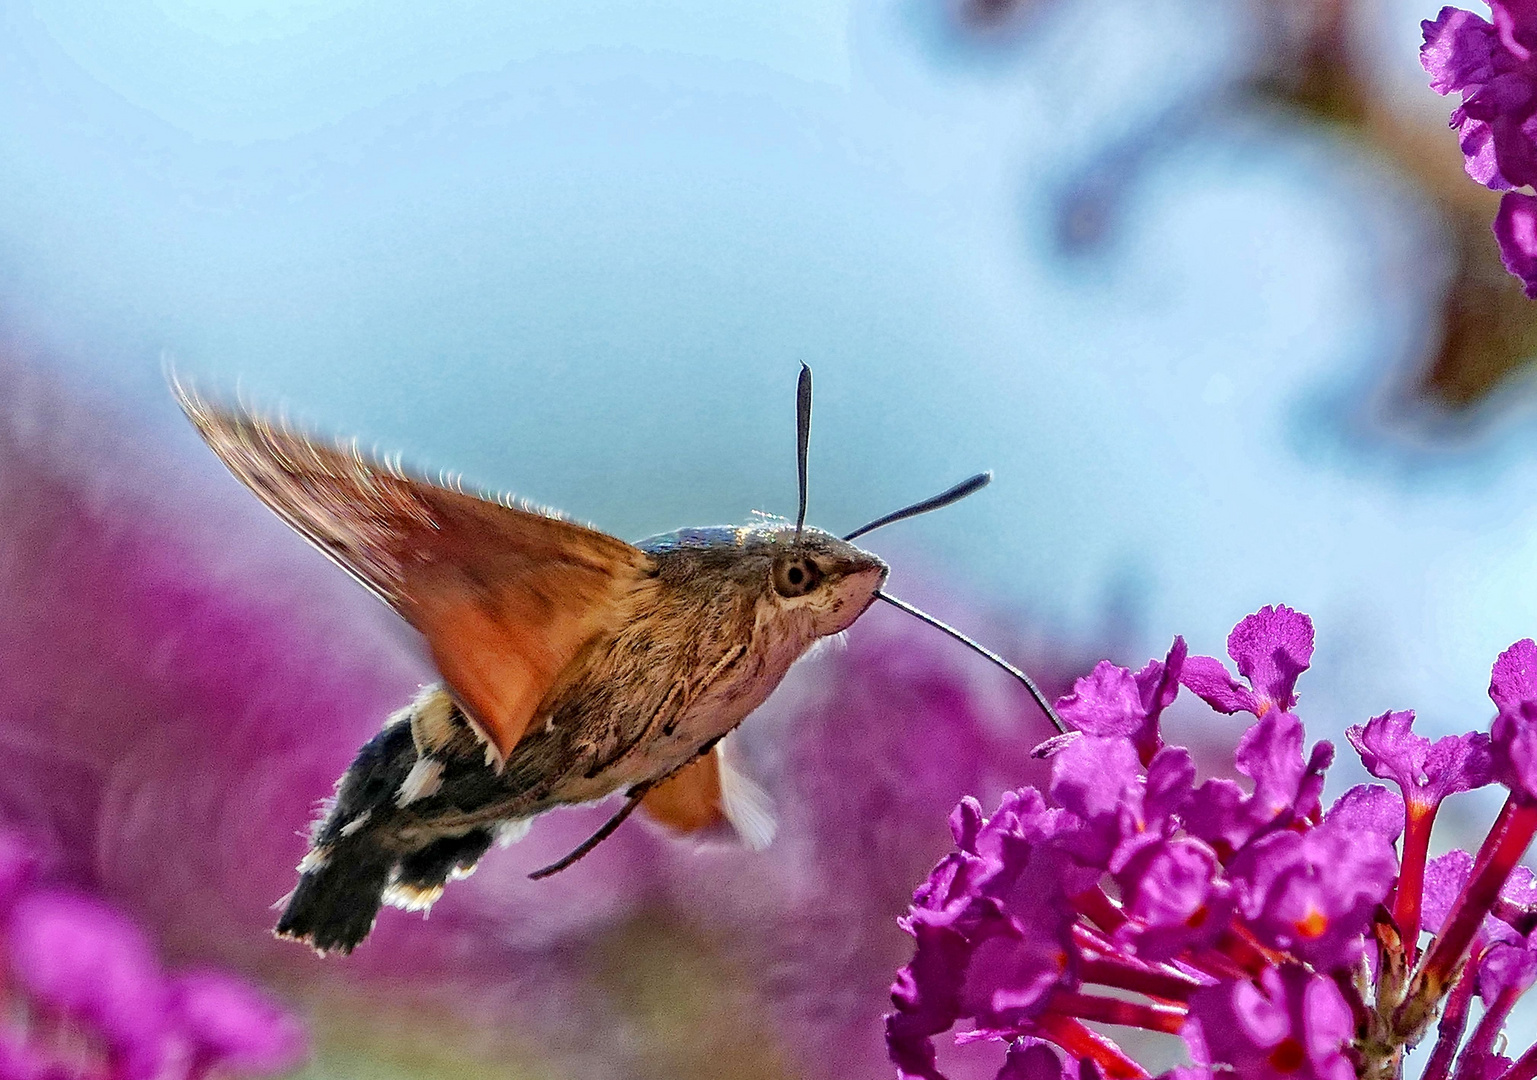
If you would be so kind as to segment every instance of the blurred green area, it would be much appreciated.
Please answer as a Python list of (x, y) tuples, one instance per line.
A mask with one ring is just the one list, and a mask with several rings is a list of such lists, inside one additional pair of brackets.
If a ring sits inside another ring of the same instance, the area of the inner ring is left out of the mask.
[[(576, 1049), (630, 1062), (639, 1076), (700, 1080), (727, 1076), (741, 1080), (785, 1080), (796, 1075), (761, 1004), (749, 989), (755, 980), (713, 943), (657, 910), (636, 916), (590, 942), (577, 963), (582, 975), (572, 986), (603, 1000), (614, 1023), (583, 1033), (594, 1045)], [(297, 1080), (343, 1080), (363, 1076), (384, 1080), (429, 1076), (446, 1080), (577, 1080), (579, 1073), (557, 1062), (571, 1055), (555, 1053), (517, 1032), (473, 1022), (474, 1004), (457, 1011), (414, 994), (408, 985), (393, 986), (386, 994), (376, 982), (367, 992), (334, 984), (294, 988), (311, 1015), (315, 1054)]]

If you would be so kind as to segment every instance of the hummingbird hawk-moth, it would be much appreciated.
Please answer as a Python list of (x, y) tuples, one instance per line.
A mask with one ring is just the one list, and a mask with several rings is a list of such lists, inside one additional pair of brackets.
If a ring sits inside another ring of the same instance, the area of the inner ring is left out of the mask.
[(245, 410), (213, 404), (174, 382), (179, 403), (213, 451), (268, 507), (420, 631), (442, 680), (424, 688), (365, 745), (339, 780), (276, 927), (277, 935), (307, 942), (320, 952), (349, 952), (369, 933), (382, 903), (426, 911), (451, 879), (468, 874), (496, 839), (515, 838), (543, 811), (626, 792), (626, 804), (595, 835), (565, 858), (530, 875), (544, 877), (581, 858), (635, 810), (685, 834), (728, 825), (750, 846), (766, 846), (774, 832), (766, 798), (723, 757), (722, 739), (764, 701), (813, 642), (847, 628), (880, 598), (952, 634), (1020, 678), (1060, 730), (1060, 721), (1026, 675), (953, 629), (881, 591), (889, 570), (883, 560), (850, 542), (872, 529), (954, 502), (988, 483), (987, 473), (841, 537), (805, 525), (811, 370), (803, 365), (797, 390), (799, 510), (796, 522), (682, 529), (632, 544), (532, 505), (415, 476), (394, 461), (362, 454), (355, 443), (324, 442)]

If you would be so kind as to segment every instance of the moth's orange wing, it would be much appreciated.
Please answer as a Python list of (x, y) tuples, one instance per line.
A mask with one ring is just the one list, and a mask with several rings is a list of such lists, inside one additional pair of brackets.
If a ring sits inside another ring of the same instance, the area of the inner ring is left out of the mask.
[(705, 835), (729, 824), (745, 845), (759, 851), (772, 841), (775, 831), (772, 807), (766, 794), (731, 765), (721, 743), (712, 752), (695, 760), (643, 795), (639, 808), (646, 816), (675, 832)]
[(630, 544), (535, 508), (474, 495), (410, 475), (399, 464), (362, 454), (355, 444), (322, 443), (250, 413), (213, 406), (178, 385), (174, 388), (184, 410), (217, 456), (281, 518), (392, 606), (425, 636), (440, 673), (502, 760), (512, 751), (563, 668), (592, 640), (619, 628), (628, 594), (649, 574), (650, 557)]

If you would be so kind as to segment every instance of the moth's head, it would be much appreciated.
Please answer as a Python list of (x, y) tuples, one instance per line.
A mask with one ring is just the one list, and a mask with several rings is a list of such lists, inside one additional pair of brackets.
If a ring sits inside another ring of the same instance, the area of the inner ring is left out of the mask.
[(799, 534), (791, 527), (761, 529), (755, 546), (767, 556), (767, 589), (764, 596), (786, 614), (799, 613), (809, 618), (814, 633), (819, 637), (838, 633), (849, 627), (874, 601), (889, 572), (886, 564), (878, 557), (818, 528), (802, 528)]
[(640, 541), (639, 546), (653, 558), (659, 577), (671, 585), (699, 591), (702, 597), (736, 597), (763, 629), (774, 628), (774, 639), (799, 640), (803, 648), (819, 637), (835, 634), (847, 628), (874, 602), (889, 570), (880, 558), (826, 531), (774, 521), (747, 526), (690, 527)]

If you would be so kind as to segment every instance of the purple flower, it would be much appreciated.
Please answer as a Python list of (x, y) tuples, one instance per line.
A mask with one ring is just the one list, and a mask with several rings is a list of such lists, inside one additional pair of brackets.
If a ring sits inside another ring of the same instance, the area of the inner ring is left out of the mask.
[(1431, 77), (1431, 88), (1443, 95), (1488, 82), (1495, 74), (1493, 53), (1498, 44), (1496, 32), (1488, 22), (1473, 13), (1453, 7), (1444, 7), (1435, 20), (1421, 22), (1424, 40), (1421, 50), (1421, 62)]
[(1386, 713), (1367, 722), (1347, 729), (1347, 736), (1372, 775), (1395, 781), (1403, 795), (1405, 836), (1401, 882), (1392, 911), (1412, 957), (1416, 955), (1421, 917), (1418, 902), (1433, 823), (1441, 802), (1451, 794), (1484, 786), (1494, 778), (1489, 736), (1477, 732), (1445, 737), (1435, 743), (1412, 732), (1414, 714), (1410, 711)]
[(1411, 813), (1433, 811), (1448, 795), (1481, 787), (1493, 780), (1489, 735), (1477, 732), (1445, 737), (1434, 743), (1412, 732), (1413, 711), (1385, 713), (1367, 722), (1347, 729), (1347, 737), (1372, 775), (1393, 781), (1400, 789)]
[(1225, 982), (1195, 991), (1190, 1000), (1190, 1027), (1184, 1035), (1198, 1064), (1228, 1067), (1245, 1080), (1297, 1080), (1304, 1077), (1319, 1080), (1353, 1080), (1357, 1072), (1345, 1052), (1355, 1033), (1355, 1023), (1348, 1004), (1334, 983), (1295, 964), (1264, 970), (1257, 981)]
[(1449, 7), (1442, 10), (1436, 20), (1421, 23), (1425, 39), (1420, 58), (1438, 94), (1462, 93), (1462, 105), (1452, 112), (1451, 125), (1457, 129), (1469, 176), (1496, 191), (1527, 185), (1537, 178), (1537, 145), (1533, 141), (1533, 116), (1537, 109), (1537, 70), (1525, 41), (1531, 36), (1531, 15), (1517, 4), (1493, 0), (1495, 26), (1467, 11)]
[(1084, 735), (1065, 745), (1053, 758), (1052, 798), (1083, 823), (1074, 840), (1074, 855), (1087, 864), (1116, 871), (1137, 846), (1157, 840), (1170, 821), (1170, 815), (1188, 800), (1195, 769), (1187, 750), (1166, 747), (1155, 756), (1145, 775), (1136, 750), (1127, 738)]
[(1262, 942), (1276, 949), (1288, 951), (1322, 971), (1350, 968), (1364, 951), (1363, 935), (1377, 906), (1393, 887), (1399, 863), (1390, 843), (1377, 833), (1351, 831), (1334, 821), (1301, 833), (1289, 831), (1270, 833), (1249, 846), (1230, 866), (1231, 877), (1240, 884), (1241, 905), (1250, 928)]
[(1162, 713), (1177, 695), (1187, 651), (1185, 640), (1177, 636), (1164, 661), (1150, 660), (1136, 675), (1108, 661), (1101, 661), (1089, 676), (1077, 680), (1071, 693), (1057, 701), (1058, 713), (1073, 727), (1091, 735), (1127, 737), (1137, 748), (1144, 761), (1150, 760), (1161, 744), (1157, 726)]
[(1077, 888), (1081, 874), (1049, 842), (1076, 823), (1049, 809), (1035, 791), (1008, 794), (993, 817), (984, 820), (973, 799), (963, 802), (951, 819), (959, 851), (943, 860), (914, 896), (914, 907), (900, 924), (916, 941), (914, 960), (899, 973), (891, 994), (898, 1011), (887, 1019), (887, 1040), (902, 1077), (937, 1078), (931, 1038), (964, 1017), (972, 1019), (980, 1031), (1010, 1031), (1022, 1028), (1047, 1007), (1054, 988), (1072, 986), (1069, 891)]
[(997, 1080), (1070, 1080), (1059, 1055), (1044, 1041), (1026, 1037), (1009, 1046), (1004, 1065), (999, 1071)]
[(1517, 192), (1506, 192), (1502, 197), (1493, 225), (1493, 229), (1505, 269), (1522, 281), (1528, 299), (1537, 299), (1537, 197)]
[(1235, 757), (1235, 770), (1253, 779), (1253, 794), (1245, 794), (1236, 782), (1223, 779), (1208, 780), (1196, 790), (1185, 820), (1190, 831), (1208, 842), (1225, 858), (1262, 832), (1284, 827), (1317, 814), (1324, 773), (1333, 759), (1333, 745), (1322, 740), (1313, 747), (1306, 762), (1303, 758), (1304, 730), (1295, 715), (1279, 710), (1269, 710), (1242, 735)]
[(1435, 20), (1423, 22), (1422, 64), (1431, 76), (1431, 87), (1443, 95), (1460, 91), (1463, 103), (1451, 113), (1451, 126), (1457, 129), (1468, 175), (1491, 189), (1505, 192), (1492, 228), (1506, 269), (1522, 281), (1528, 298), (1537, 298), (1537, 197), (1509, 190), (1537, 183), (1537, 62), (1532, 45), (1537, 42), (1537, 9), (1527, 0), (1491, 0), (1493, 25), (1469, 11), (1444, 7)]
[(1494, 773), (1511, 791), (1518, 800), (1525, 802), (1537, 801), (1537, 645), (1529, 638), (1513, 645), (1497, 659), (1492, 671), (1489, 692), (1499, 711), (1491, 730)]
[(1470, 877), (1473, 864), (1473, 856), (1465, 850), (1454, 849), (1428, 862), (1424, 879), (1423, 914), (1425, 927), (1433, 932), (1439, 932), (1452, 908), (1454, 902)]
[(1346, 791), (1329, 809), (1324, 818), (1325, 824), (1336, 823), (1345, 829), (1376, 834), (1392, 845), (1404, 831), (1405, 801), (1398, 793), (1377, 784), (1360, 784)]
[[(228, 1075), (253, 1076), (286, 1072), (300, 1065), (308, 1054), (305, 1030), (294, 1016), (241, 979), (211, 970), (172, 976), (166, 973), (145, 930), (117, 908), (82, 892), (26, 883), (14, 897), (0, 935), (0, 960), (9, 974), (4, 984), (14, 1007), (24, 1001), (39, 1020), (30, 1029), (13, 1027), (0, 1035), (0, 1076), (43, 1079), (81, 1068), (58, 1057), (62, 1048), (81, 1045), (88, 1057), (99, 1061), (100, 1080), (164, 1080), (201, 1077), (212, 1069)], [(29, 847), (13, 833), (0, 831), (0, 849), (24, 853)]]
[[(1161, 748), (1145, 762), (1127, 735), (1080, 731), (1051, 743), (1051, 804), (1033, 787), (1008, 794), (991, 820), (966, 799), (951, 817), (956, 846), (918, 890), (905, 924), (918, 946), (893, 989), (898, 1011), (888, 1019), (889, 1050), (905, 1076), (939, 1080), (933, 1038), (970, 1019), (956, 1039), (1044, 1040), (1057, 1048), (1050, 1056), (1033, 1041), (1018, 1042), (999, 1075), (1056, 1077), (1078, 1068), (1128, 1078), (1146, 1074), (1115, 1043), (1086, 1025), (1091, 1022), (1181, 1035), (1196, 1065), (1170, 1077), (1329, 1078), (1400, 1075), (1404, 1050), (1421, 1041), (1441, 1014), (1427, 1079), (1490, 1075), (1511, 1063), (1494, 1050), (1516, 1000), (1537, 983), (1537, 880), (1515, 865), (1537, 830), (1537, 804), (1522, 789), (1529, 717), (1537, 714), (1537, 644), (1518, 642), (1496, 662), (1490, 691), (1500, 711), (1492, 738), (1475, 733), (1430, 741), (1412, 733), (1412, 713), (1386, 713), (1348, 732), (1368, 769), (1403, 789), (1358, 784), (1326, 810), (1320, 798), (1333, 747), (1321, 740), (1304, 757), (1305, 733), (1295, 713), (1295, 679), (1311, 657), (1311, 622), (1281, 606), (1244, 619), (1230, 639), (1230, 650), (1249, 686), (1231, 679), (1216, 661), (1185, 663), (1184, 681), (1219, 709), (1256, 715), (1234, 750), (1234, 768), (1253, 781), (1252, 792), (1219, 778), (1192, 790), (1192, 758), (1152, 729), (1147, 742)], [(1496, 772), (1513, 777), (1512, 796), (1476, 857), (1458, 850), (1427, 864), (1424, 856), (1435, 809), (1447, 795), (1482, 785)], [(1078, 702), (1132, 701), (1130, 673), (1101, 664), (1092, 680), (1079, 683)], [(1537, 1077), (1537, 1048), (1520, 1058), (1507, 1080)], [(1471, 1036), (1466, 1033), (1468, 1004), (1476, 988), (1487, 1004)], [(1435, 933), (1421, 962), (1418, 941), (1421, 920)], [(1393, 846), (1401, 835), (1406, 849), (1402, 865)]]
[(167, 1026), (168, 990), (152, 946), (143, 930), (122, 914), (92, 898), (75, 893), (42, 890), (21, 899), (14, 908), (6, 931), (10, 965), (19, 985), (36, 1000), (75, 1015), (97, 1028), (116, 1047), (135, 1050), (158, 1044)]
[(210, 969), (176, 975), (170, 985), (170, 1011), (191, 1041), (199, 1067), (245, 1075), (287, 1072), (302, 1063), (307, 1053), (307, 1039), (303, 1028), (296, 1018), (246, 982)]
[(1228, 651), (1248, 685), (1236, 681), (1221, 662), (1211, 657), (1190, 657), (1185, 661), (1179, 681), (1219, 711), (1226, 713), (1245, 711), (1262, 718), (1272, 706), (1287, 711), (1295, 704), (1294, 686), (1298, 677), (1309, 666), (1313, 648), (1313, 628), (1310, 618), (1283, 605), (1268, 606), (1239, 622), (1228, 638)]
[(1210, 948), (1228, 931), (1235, 906), (1234, 885), (1224, 877), (1215, 851), (1194, 837), (1178, 837), (1141, 847), (1116, 877), (1125, 898), (1125, 912), (1129, 919), (1116, 933), (1116, 940), (1124, 942), (1137, 957), (1151, 961), (1168, 961), (1183, 952)]
[(1487, 1002), (1492, 1002), (1502, 994), (1510, 992), (1520, 995), (1537, 983), (1537, 953), (1527, 943), (1494, 942), (1484, 951), (1478, 969), (1479, 994)]

